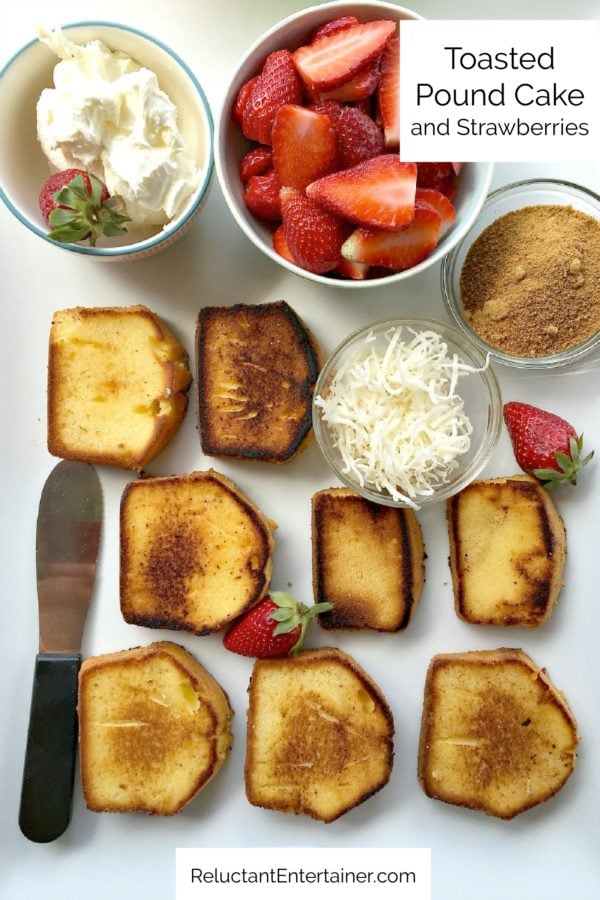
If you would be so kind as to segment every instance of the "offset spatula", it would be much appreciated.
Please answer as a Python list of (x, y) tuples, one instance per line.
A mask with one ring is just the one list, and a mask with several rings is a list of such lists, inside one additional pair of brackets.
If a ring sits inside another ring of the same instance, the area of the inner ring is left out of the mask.
[(71, 815), (78, 726), (77, 715), (78, 674), (81, 664), (81, 642), (85, 620), (93, 589), (102, 523), (102, 493), (99, 479), (93, 467), (87, 463), (63, 460), (51, 472), (42, 491), (37, 521), (36, 551), (40, 643), (36, 658), (19, 818), (20, 829), (29, 840), (48, 843), (60, 836), (68, 826)]

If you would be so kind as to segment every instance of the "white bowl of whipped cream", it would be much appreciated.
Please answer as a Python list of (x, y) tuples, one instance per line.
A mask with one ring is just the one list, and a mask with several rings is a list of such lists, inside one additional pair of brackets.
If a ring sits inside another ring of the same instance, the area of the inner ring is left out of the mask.
[[(0, 145), (0, 196), (12, 213), (34, 233), (60, 247), (85, 255), (117, 260), (138, 259), (164, 249), (185, 232), (202, 207), (213, 175), (213, 120), (203, 88), (189, 67), (162, 42), (130, 27), (104, 22), (86, 22), (66, 25), (52, 31), (40, 29), (38, 37), (16, 53), (0, 73), (5, 118), (11, 122), (11, 138)], [(100, 237), (93, 247), (85, 240), (74, 243), (57, 242), (49, 236), (37, 202), (40, 190), (50, 174), (75, 167), (95, 175), (106, 185), (111, 196), (119, 196), (129, 219), (124, 236)]]

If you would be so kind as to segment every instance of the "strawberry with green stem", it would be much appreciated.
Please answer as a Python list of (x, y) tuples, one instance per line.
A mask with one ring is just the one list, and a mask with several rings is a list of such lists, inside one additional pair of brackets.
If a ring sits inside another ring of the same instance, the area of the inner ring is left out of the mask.
[(75, 243), (87, 239), (92, 247), (100, 236), (118, 236), (127, 232), (123, 225), (131, 219), (125, 214), (122, 200), (118, 197), (111, 197), (106, 186), (95, 176), (82, 169), (69, 169), (52, 174), (45, 182), (39, 194), (39, 205), (44, 221), (51, 229), (48, 236), (61, 243)]
[(332, 609), (333, 605), (325, 601), (309, 607), (298, 601), (288, 592), (280, 591), (273, 591), (234, 622), (224, 637), (223, 642), (225, 648), (237, 654), (259, 658), (273, 658), (296, 654), (302, 647), (308, 625), (318, 614)]
[(510, 437), (517, 462), (524, 471), (536, 477), (548, 488), (561, 483), (577, 484), (579, 470), (592, 459), (595, 452), (591, 451), (583, 458), (583, 434), (578, 435), (574, 427), (566, 420), (555, 414), (523, 402), (512, 401), (505, 404), (503, 410), (504, 420)]

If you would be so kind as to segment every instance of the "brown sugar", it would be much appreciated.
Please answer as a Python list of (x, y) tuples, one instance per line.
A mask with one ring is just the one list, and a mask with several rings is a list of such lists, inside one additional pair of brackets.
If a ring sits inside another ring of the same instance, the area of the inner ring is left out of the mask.
[(500, 217), (482, 232), (469, 249), (460, 276), (461, 297), (465, 315), (474, 331), (490, 345), (514, 356), (542, 357), (562, 352), (583, 342), (600, 330), (600, 221), (570, 206), (554, 205), (537, 205), (514, 210)]

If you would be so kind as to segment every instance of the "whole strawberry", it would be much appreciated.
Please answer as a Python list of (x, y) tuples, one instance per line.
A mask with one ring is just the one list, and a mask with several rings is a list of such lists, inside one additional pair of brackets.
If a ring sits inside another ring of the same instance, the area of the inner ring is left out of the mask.
[(259, 658), (270, 658), (294, 655), (301, 649), (309, 622), (318, 614), (333, 609), (332, 603), (319, 603), (309, 607), (299, 602), (288, 592), (272, 592), (247, 612), (230, 627), (223, 640), (225, 648), (237, 654)]
[(569, 422), (555, 414), (522, 402), (513, 401), (505, 404), (503, 410), (504, 419), (518, 464), (526, 472), (533, 475), (549, 488), (559, 483), (566, 482), (576, 486), (579, 470), (593, 458), (593, 450), (582, 459), (583, 435), (579, 435)]
[(124, 234), (127, 230), (121, 226), (131, 219), (122, 213), (122, 201), (115, 197), (111, 198), (106, 187), (98, 178), (84, 170), (78, 169), (69, 169), (52, 174), (43, 185), (39, 195), (39, 206), (45, 222), (50, 228), (49, 237), (62, 243), (73, 243), (89, 239), (90, 245), (94, 246), (101, 235), (115, 236)]

